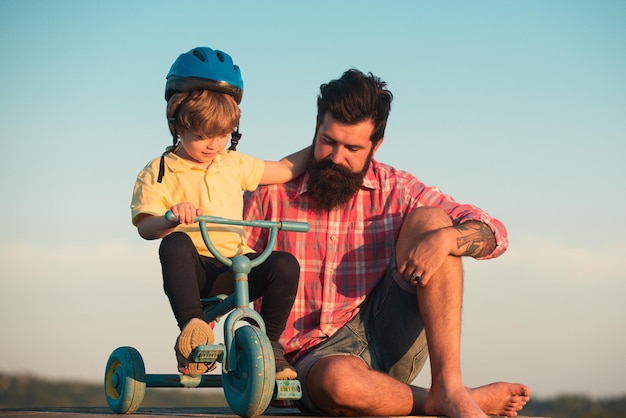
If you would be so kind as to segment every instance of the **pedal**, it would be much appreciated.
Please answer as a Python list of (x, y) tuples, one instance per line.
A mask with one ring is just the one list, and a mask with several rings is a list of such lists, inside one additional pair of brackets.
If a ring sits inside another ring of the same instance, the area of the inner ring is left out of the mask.
[(274, 394), (272, 399), (276, 401), (286, 401), (297, 400), (301, 399), (302, 395), (302, 390), (300, 382), (297, 380), (276, 380)]
[(225, 353), (225, 349), (223, 344), (215, 344), (213, 345), (201, 345), (195, 348), (191, 355), (191, 362), (198, 363), (209, 363), (222, 362)]

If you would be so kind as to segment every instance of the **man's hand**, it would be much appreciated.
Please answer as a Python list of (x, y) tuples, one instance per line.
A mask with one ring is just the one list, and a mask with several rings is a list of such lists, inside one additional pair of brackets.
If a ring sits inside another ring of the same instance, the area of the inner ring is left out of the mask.
[(396, 247), (396, 259), (399, 277), (417, 286), (425, 286), (444, 263), (445, 258), (449, 256), (460, 256), (483, 257), (489, 255), (495, 248), (496, 244), (494, 234), (487, 224), (477, 221), (468, 221), (460, 225), (454, 226), (447, 214), (440, 210), (433, 208), (417, 208), (414, 213), (409, 216), (401, 228)]
[[(421, 234), (417, 239), (413, 240), (412, 245), (408, 246), (403, 253), (397, 252), (398, 272), (401, 277), (413, 284), (419, 286), (425, 286), (433, 275), (442, 265), (446, 257), (452, 253), (456, 240), (457, 233), (453, 227), (447, 227)], [(419, 279), (413, 280), (416, 275)]]

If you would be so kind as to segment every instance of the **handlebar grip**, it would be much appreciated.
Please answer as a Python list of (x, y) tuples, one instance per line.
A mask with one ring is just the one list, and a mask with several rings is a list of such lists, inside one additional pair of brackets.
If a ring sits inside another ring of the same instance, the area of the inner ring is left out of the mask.
[(308, 232), (310, 228), (309, 224), (305, 222), (285, 221), (280, 221), (281, 225), (280, 229), (284, 231), (304, 232)]
[(166, 220), (171, 221), (175, 221), (178, 219), (173, 213), (171, 210), (168, 210), (165, 214), (164, 216)]

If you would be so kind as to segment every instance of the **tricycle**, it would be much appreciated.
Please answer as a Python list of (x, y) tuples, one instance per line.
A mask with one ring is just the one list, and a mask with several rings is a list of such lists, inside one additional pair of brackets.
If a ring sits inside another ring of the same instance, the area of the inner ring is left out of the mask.
[[(207, 248), (220, 262), (229, 267), (234, 277), (234, 293), (229, 295), (218, 295), (202, 300), (206, 322), (216, 321), (225, 316), (224, 325), (224, 343), (198, 346), (191, 355), (192, 361), (201, 363), (218, 362), (222, 365), (221, 374), (208, 374), (197, 376), (177, 374), (146, 374), (143, 360), (138, 350), (128, 346), (116, 348), (110, 355), (106, 365), (104, 380), (104, 387), (107, 403), (114, 412), (122, 414), (132, 414), (141, 406), (146, 387), (177, 387), (194, 388), (199, 387), (222, 388), (229, 407), (238, 415), (245, 418), (255, 417), (262, 414), (273, 401), (292, 401), (302, 398), (301, 386), (299, 380), (275, 380), (275, 362), (272, 347), (265, 333), (265, 324), (260, 314), (250, 307), (248, 283), (247, 277), (252, 268), (266, 260), (275, 246), (278, 230), (300, 232), (307, 232), (310, 224), (302, 222), (254, 220), (250, 221), (228, 219), (211, 216), (198, 216), (196, 220)], [(261, 255), (252, 261), (245, 256), (239, 255), (229, 258), (223, 256), (210, 240), (207, 224), (222, 224), (266, 228), (270, 230), (268, 243)], [(175, 220), (175, 215), (169, 211), (164, 216), (169, 220)]]

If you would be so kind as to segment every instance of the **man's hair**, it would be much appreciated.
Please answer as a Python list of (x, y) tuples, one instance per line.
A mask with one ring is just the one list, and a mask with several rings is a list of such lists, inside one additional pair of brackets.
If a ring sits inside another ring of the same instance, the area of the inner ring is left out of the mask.
[(239, 123), (240, 115), (240, 110), (235, 99), (231, 95), (205, 90), (198, 90), (187, 93), (175, 93), (168, 102), (166, 114), (172, 134), (188, 131), (193, 131), (208, 137), (222, 136), (233, 132)]
[(340, 78), (321, 85), (317, 101), (318, 112), (317, 117), (317, 126), (321, 125), (326, 114), (329, 113), (336, 120), (344, 124), (353, 125), (368, 120), (372, 120), (374, 127), (370, 140), (375, 144), (384, 136), (387, 121), (391, 107), (393, 96), (391, 92), (386, 89), (386, 83), (371, 73), (365, 74), (355, 68), (344, 72)]

